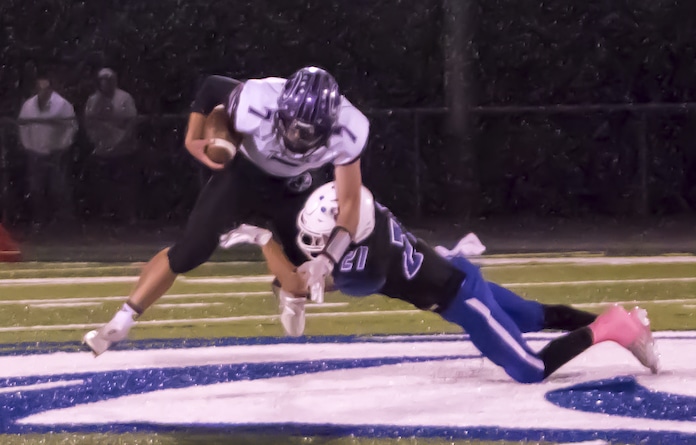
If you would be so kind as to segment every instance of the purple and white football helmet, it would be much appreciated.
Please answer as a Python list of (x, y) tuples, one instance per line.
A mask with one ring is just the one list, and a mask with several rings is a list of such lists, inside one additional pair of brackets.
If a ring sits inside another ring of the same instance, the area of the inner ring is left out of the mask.
[(304, 157), (327, 143), (337, 121), (341, 98), (338, 85), (334, 77), (324, 70), (316, 67), (305, 67), (291, 75), (286, 81), (278, 101), (278, 109), (275, 115), (274, 123), (277, 134), (282, 140), (285, 148), (295, 157)]

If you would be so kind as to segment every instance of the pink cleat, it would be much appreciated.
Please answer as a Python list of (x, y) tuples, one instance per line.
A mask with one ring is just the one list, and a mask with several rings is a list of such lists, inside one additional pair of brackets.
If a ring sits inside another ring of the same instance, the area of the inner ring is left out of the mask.
[(603, 313), (589, 326), (592, 331), (595, 344), (605, 341), (614, 341), (630, 351), (640, 362), (654, 373), (658, 373), (659, 361), (646, 312), (643, 308), (636, 308), (629, 313), (622, 307), (618, 305), (613, 305)]

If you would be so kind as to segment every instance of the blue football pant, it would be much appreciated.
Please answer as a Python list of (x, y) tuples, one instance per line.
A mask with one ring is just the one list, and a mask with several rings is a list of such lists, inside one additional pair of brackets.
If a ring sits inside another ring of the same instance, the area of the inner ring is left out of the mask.
[(543, 306), (536, 302), (526, 301), (512, 292), (485, 280), (477, 267), (464, 258), (456, 257), (450, 261), (467, 274), (466, 278), (457, 295), (448, 308), (441, 314), (443, 318), (462, 327), (468, 334), (472, 342), (484, 356), (503, 368), (508, 375), (518, 382), (526, 383), (541, 382), (544, 378), (544, 361), (528, 346), (521, 333), (539, 330), (543, 327)]

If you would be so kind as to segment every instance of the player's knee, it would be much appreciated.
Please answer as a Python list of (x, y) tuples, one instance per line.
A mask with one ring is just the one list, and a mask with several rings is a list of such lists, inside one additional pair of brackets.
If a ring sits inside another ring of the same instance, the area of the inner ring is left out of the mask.
[(213, 243), (211, 247), (209, 243), (200, 243), (184, 242), (175, 244), (167, 253), (171, 270), (176, 274), (182, 274), (194, 269), (207, 261), (215, 250), (216, 243)]

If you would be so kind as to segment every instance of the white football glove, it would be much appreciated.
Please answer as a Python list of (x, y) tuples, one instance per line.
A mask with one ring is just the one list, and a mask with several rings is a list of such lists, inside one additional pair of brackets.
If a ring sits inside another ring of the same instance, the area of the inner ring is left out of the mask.
[(311, 260), (304, 263), (298, 267), (297, 272), (304, 280), (310, 292), (310, 296), (311, 300), (317, 303), (323, 303), (324, 299), (325, 282), (326, 278), (333, 270), (333, 262), (325, 255), (321, 254)]
[(237, 228), (226, 233), (220, 236), (219, 246), (226, 249), (238, 244), (255, 244), (259, 246), (263, 246), (269, 242), (272, 237), (272, 234), (269, 230), (246, 224), (242, 224)]

